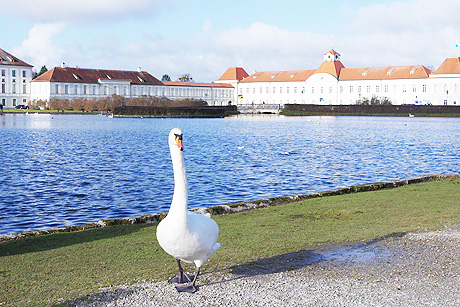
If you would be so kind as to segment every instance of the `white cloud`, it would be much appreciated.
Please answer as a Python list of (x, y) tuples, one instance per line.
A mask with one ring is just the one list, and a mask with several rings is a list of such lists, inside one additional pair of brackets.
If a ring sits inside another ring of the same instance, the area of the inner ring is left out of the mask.
[(342, 48), (342, 52), (347, 54), (350, 58), (349, 63), (354, 66), (401, 65), (421, 64), (428, 66), (439, 66), (445, 58), (455, 55), (455, 42), (460, 39), (460, 26), (457, 20), (457, 13), (460, 9), (460, 2), (449, 0), (432, 1), (428, 0), (411, 0), (409, 1), (396, 1), (388, 3), (371, 4), (358, 10), (352, 17), (353, 21), (348, 28), (343, 30), (343, 36), (338, 37)]
[(62, 60), (65, 50), (60, 47), (55, 46), (53, 42), (53, 38), (64, 30), (66, 24), (60, 23), (47, 23), (45, 24), (35, 24), (33, 28), (29, 32), (28, 38), (23, 41), (20, 47), (13, 48), (12, 52), (20, 58), (30, 62), (31, 65), (37, 66), (45, 65), (48, 63), (58, 63)]
[(16, 0), (13, 2), (5, 0), (0, 0), (0, 7), (2, 7), (2, 13), (5, 13), (21, 17), (26, 17), (38, 22), (87, 22), (110, 21), (118, 22), (121, 19), (150, 15), (157, 12), (163, 6), (176, 0), (132, 0), (128, 1), (124, 0), (81, 0), (77, 1), (65, 0)]
[[(151, 30), (147, 27), (140, 29), (126, 29), (139, 34), (135, 37), (125, 35), (118, 31), (100, 31), (100, 37), (88, 39), (79, 43), (52, 41), (65, 28), (62, 23), (40, 23), (35, 25), (17, 53), (19, 57), (26, 55), (33, 59), (31, 65), (58, 65), (62, 60), (70, 65), (83, 67), (133, 70), (140, 66), (158, 78), (168, 73), (173, 80), (183, 73), (189, 73), (198, 81), (214, 81), (229, 67), (238, 66), (245, 68), (248, 72), (270, 70), (315, 69), (322, 63), (323, 55), (333, 46), (342, 56), (342, 63), (347, 67), (354, 67), (421, 64), (428, 66), (439, 66), (445, 58), (454, 55), (456, 41), (460, 41), (460, 28), (455, 19), (455, 12), (460, 9), (460, 5), (453, 1), (441, 0), (433, 2), (428, 0), (412, 0), (368, 5), (354, 10), (347, 6), (342, 6), (341, 10), (349, 23), (341, 21), (340, 25), (325, 23), (324, 31), (316, 33), (301, 29), (297, 31), (288, 30), (273, 24), (255, 22), (246, 27), (232, 28), (218, 31), (214, 29), (211, 19), (202, 18), (203, 22), (195, 35), (183, 40), (166, 35), (164, 31)], [(108, 16), (121, 16), (124, 9), (126, 14), (134, 14), (141, 8), (147, 11), (168, 2), (160, 1), (134, 0), (128, 3), (121, 0), (110, 1), (104, 0), (93, 4), (86, 0), (82, 0), (77, 6), (86, 7), (78, 10), (73, 6), (64, 9), (77, 11), (73, 19), (84, 18), (84, 14), (99, 18), (103, 12)], [(38, 1), (47, 4), (46, 9), (56, 4), (57, 10), (52, 15), (63, 14), (64, 7), (60, 1)], [(70, 24), (60, 36), (66, 35), (67, 41), (71, 38), (68, 34), (77, 27)]]
[[(245, 28), (239, 28), (211, 33), (206, 33), (196, 38), (194, 45), (207, 47), (203, 49), (205, 57), (215, 59), (215, 63), (207, 63), (217, 69), (219, 65), (222, 74), (228, 67), (235, 66), (243, 66), (249, 73), (253, 70), (273, 70), (306, 69), (313, 68), (320, 64), (322, 60), (322, 55), (331, 48), (332, 41), (332, 36), (315, 34), (304, 31), (293, 32), (271, 25), (260, 22), (256, 22)], [(217, 75), (216, 79), (221, 75)]]

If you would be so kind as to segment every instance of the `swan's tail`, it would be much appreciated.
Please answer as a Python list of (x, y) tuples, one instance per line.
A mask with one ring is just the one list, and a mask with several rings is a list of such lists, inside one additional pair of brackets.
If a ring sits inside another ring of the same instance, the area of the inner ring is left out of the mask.
[(216, 243), (213, 248), (212, 254), (214, 254), (221, 246), (221, 244), (220, 243)]

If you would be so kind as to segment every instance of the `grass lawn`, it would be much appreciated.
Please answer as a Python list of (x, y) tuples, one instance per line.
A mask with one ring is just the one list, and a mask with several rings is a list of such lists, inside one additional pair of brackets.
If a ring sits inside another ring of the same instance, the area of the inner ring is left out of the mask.
[[(219, 242), (223, 245), (204, 267), (202, 271), (231, 270), (235, 265), (313, 247), (322, 243), (337, 243), (355, 241), (366, 241), (394, 233), (415, 232), (439, 229), (446, 225), (460, 224), (460, 178), (449, 178), (405, 186), (392, 189), (318, 198), (227, 215), (213, 216), (220, 228)], [(59, 233), (4, 242), (0, 243), (0, 306), (44, 306), (95, 293), (102, 287), (134, 283), (143, 280), (164, 280), (172, 276), (176, 269), (176, 264), (173, 258), (164, 253), (157, 243), (155, 234), (156, 226), (151, 224), (137, 224), (133, 225), (115, 226), (68, 233)], [(187, 266), (188, 271), (193, 271), (193, 267)]]

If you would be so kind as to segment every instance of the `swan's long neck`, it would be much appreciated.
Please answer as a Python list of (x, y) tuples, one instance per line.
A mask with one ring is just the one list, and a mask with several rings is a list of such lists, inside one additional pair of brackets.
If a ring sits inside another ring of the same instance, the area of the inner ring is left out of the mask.
[(174, 179), (174, 192), (169, 214), (173, 215), (177, 217), (181, 217), (185, 218), (187, 214), (188, 194), (186, 174), (183, 156), (182, 152), (175, 148), (171, 148), (171, 156), (173, 165)]

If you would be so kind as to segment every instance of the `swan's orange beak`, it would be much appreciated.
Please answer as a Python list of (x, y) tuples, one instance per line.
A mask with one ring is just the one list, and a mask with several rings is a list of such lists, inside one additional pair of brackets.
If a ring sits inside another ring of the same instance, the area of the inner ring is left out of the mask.
[(176, 136), (175, 140), (177, 145), (181, 152), (182, 151), (184, 150), (183, 142), (182, 141), (183, 137), (182, 134), (180, 135), (174, 135)]

